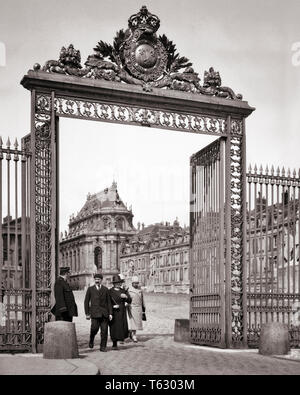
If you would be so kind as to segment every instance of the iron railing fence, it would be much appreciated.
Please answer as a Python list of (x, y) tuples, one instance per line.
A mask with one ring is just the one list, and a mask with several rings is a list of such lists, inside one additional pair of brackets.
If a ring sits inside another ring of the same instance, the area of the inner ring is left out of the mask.
[(288, 324), (292, 347), (300, 347), (300, 282), (299, 259), (300, 230), (299, 213), (300, 172), (293, 171), (271, 167), (259, 168), (250, 166), (247, 176), (247, 273), (247, 308), (248, 344), (252, 347), (257, 347), (259, 339), (261, 327), (264, 323), (275, 321)]
[(12, 146), (9, 138), (5, 147), (0, 136), (0, 351), (30, 351), (32, 340), (31, 326), (32, 304), (32, 298), (30, 260), (30, 227), (29, 223), (30, 213), (30, 160), (31, 156), (26, 144), (26, 138), (22, 139), (21, 150), (17, 139)]

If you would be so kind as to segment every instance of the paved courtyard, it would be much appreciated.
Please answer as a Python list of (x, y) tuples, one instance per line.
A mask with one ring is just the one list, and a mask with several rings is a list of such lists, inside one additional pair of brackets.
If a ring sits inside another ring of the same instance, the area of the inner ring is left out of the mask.
[[(173, 295), (161, 294), (144, 294), (145, 300), (147, 320), (144, 324), (144, 328), (141, 332), (144, 336), (145, 334), (158, 335), (172, 335), (174, 332), (174, 326), (175, 318), (189, 318), (189, 296), (184, 294)], [(84, 347), (87, 343), (89, 338), (90, 323), (91, 322), (85, 319), (84, 309), (83, 305), (85, 293), (82, 291), (75, 291), (74, 293), (79, 312), (79, 317), (75, 318), (76, 328), (79, 345)], [(99, 342), (99, 333), (97, 336)]]
[(78, 341), (81, 355), (98, 367), (102, 375), (141, 375), (145, 374), (152, 375), (213, 375), (217, 374), (228, 375), (285, 375), (300, 374), (300, 361), (293, 361), (259, 355), (257, 350), (221, 350), (174, 342), (173, 338), (174, 328), (174, 319), (179, 318), (188, 318), (189, 304), (188, 295), (170, 295), (146, 294), (145, 298), (147, 309), (147, 319), (144, 330), (140, 332), (138, 344), (136, 344), (128, 340), (116, 351), (111, 351), (111, 344), (109, 340), (107, 353), (100, 353), (99, 348), (100, 337), (98, 333), (94, 349), (89, 349), (88, 345), (90, 321), (85, 320), (83, 308), (84, 292), (76, 291), (75, 297), (78, 304), (80, 316), (75, 319)]

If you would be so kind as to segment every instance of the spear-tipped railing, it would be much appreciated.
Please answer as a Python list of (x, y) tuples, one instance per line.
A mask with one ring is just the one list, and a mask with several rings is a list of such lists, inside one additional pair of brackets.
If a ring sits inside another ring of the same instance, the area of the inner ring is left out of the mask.
[(8, 138), (5, 146), (0, 135), (0, 303), (6, 308), (1, 312), (0, 333), (0, 349), (27, 350), (31, 347), (30, 313), (31, 303), (30, 277), (29, 268), (30, 264), (29, 237), (30, 197), (29, 193), (30, 177), (30, 161), (31, 155), (25, 144), (26, 138), (22, 139), (21, 150), (17, 138), (12, 145), (10, 138)]
[(296, 320), (298, 316), (297, 310), (300, 305), (300, 280), (299, 261), (300, 227), (299, 215), (300, 171), (293, 170), (277, 167), (276, 172), (274, 166), (264, 168), (255, 164), (253, 169), (250, 165), (247, 175), (248, 188), (247, 193), (247, 275), (248, 309), (248, 339), (250, 344), (257, 345), (261, 327), (265, 322), (276, 321), (283, 322), (289, 325), (292, 345), (300, 347), (300, 329), (295, 327)]

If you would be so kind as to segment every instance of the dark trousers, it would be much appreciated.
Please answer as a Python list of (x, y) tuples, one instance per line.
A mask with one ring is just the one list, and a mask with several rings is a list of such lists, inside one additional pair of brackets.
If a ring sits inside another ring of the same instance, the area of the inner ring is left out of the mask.
[(69, 312), (65, 312), (61, 314), (62, 315), (56, 316), (55, 315), (56, 321), (65, 321), (72, 322), (73, 320), (73, 316), (71, 316), (67, 313)]
[(108, 318), (106, 318), (102, 316), (101, 318), (92, 318), (91, 321), (90, 340), (92, 342), (94, 342), (94, 339), (99, 330), (100, 327), (101, 329), (101, 337), (100, 348), (106, 348), (108, 335)]

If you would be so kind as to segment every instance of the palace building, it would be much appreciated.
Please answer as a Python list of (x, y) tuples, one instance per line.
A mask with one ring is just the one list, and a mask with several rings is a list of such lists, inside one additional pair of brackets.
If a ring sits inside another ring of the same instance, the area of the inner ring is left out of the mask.
[(82, 289), (89, 285), (95, 273), (102, 273), (104, 278), (102, 282), (110, 287), (112, 276), (120, 272), (120, 260), (121, 246), (124, 241), (134, 235), (136, 231), (132, 223), (133, 216), (131, 207), (128, 209), (119, 196), (117, 189), (117, 185), (114, 181), (111, 187), (93, 195), (89, 194), (85, 203), (77, 215), (72, 215), (69, 224), (69, 231), (62, 235), (61, 233), (60, 248), (60, 266), (71, 266), (71, 286), (75, 289)]
[(299, 249), (300, 239), (299, 232), (300, 228), (299, 219), (299, 199), (288, 199), (288, 197), (283, 197), (283, 202), (269, 205), (267, 205), (266, 199), (259, 195), (253, 209), (247, 212), (247, 248), (246, 255), (248, 263), (247, 284), (250, 292), (258, 292), (262, 290), (266, 292), (290, 293), (293, 290), (299, 290), (299, 282), (300, 278), (299, 265)]
[(119, 196), (117, 189), (117, 185), (114, 181), (111, 187), (93, 195), (88, 194), (85, 204), (76, 216), (72, 215), (69, 222), (69, 231), (60, 235), (60, 266), (71, 266), (71, 285), (73, 289), (83, 289), (91, 283), (95, 273), (102, 273), (104, 278), (103, 283), (110, 287), (113, 274), (122, 273), (128, 285), (132, 276), (137, 275), (143, 288), (150, 292), (176, 292), (187, 293), (189, 289), (189, 227), (182, 228), (176, 219), (173, 224), (167, 223), (159, 223), (145, 227), (139, 223), (136, 230), (132, 223), (133, 215), (131, 207), (128, 209)]
[(185, 227), (181, 228), (177, 219), (171, 226), (170, 223), (159, 223), (138, 229), (137, 234), (131, 238), (131, 240), (123, 245), (120, 260), (120, 268), (125, 277), (125, 281), (130, 285), (130, 280), (133, 275), (139, 276), (141, 286), (149, 292), (189, 293), (189, 228)]
[[(25, 274), (22, 269), (22, 238), (21, 227), (22, 225), (20, 216), (17, 220), (9, 216), (3, 218), (1, 233), (2, 235), (3, 251), (0, 251), (2, 255), (2, 260), (3, 264), (0, 269), (1, 271), (0, 275), (1, 281), (0, 288), (2, 287), (7, 289), (14, 288), (22, 288), (23, 277)], [(28, 233), (28, 229), (26, 229), (27, 235)]]

